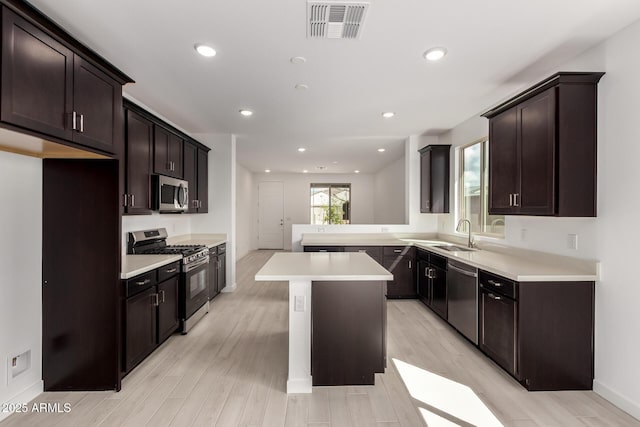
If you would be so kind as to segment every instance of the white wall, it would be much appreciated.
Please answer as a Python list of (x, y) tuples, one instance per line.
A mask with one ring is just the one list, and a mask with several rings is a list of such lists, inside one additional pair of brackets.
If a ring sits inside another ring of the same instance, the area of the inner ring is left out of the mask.
[(253, 174), (248, 170), (239, 164), (236, 167), (236, 252), (237, 260), (239, 260), (252, 250), (257, 249), (257, 229), (256, 225), (257, 221), (255, 202), (257, 195), (254, 191)]
[[(11, 202), (0, 204), (1, 235), (0, 242), (0, 404), (12, 401), (18, 403), (28, 402), (42, 392), (42, 308), (41, 291), (42, 269), (42, 160), (4, 152), (0, 152), (0, 178), (3, 190), (3, 199)], [(7, 358), (31, 349), (31, 368), (7, 384)], [(10, 414), (0, 412), (0, 419)]]
[(292, 224), (310, 224), (310, 183), (351, 183), (351, 224), (373, 224), (374, 196), (374, 176), (369, 174), (305, 174), (285, 173), (281, 174), (271, 173), (254, 174), (254, 189), (256, 197), (252, 208), (257, 212), (258, 194), (258, 186), (259, 182), (276, 181), (283, 182), (284, 192), (284, 244), (286, 250), (291, 250)]
[[(530, 81), (530, 85), (557, 71), (603, 71), (607, 73), (599, 83), (598, 125), (598, 218), (573, 219), (569, 218), (507, 217), (504, 244), (583, 258), (595, 258), (601, 262), (600, 280), (596, 283), (595, 308), (595, 373), (594, 390), (634, 416), (640, 419), (640, 339), (640, 285), (634, 259), (640, 237), (637, 214), (640, 210), (640, 170), (638, 163), (640, 156), (640, 126), (636, 117), (640, 107), (640, 79), (640, 56), (634, 54), (640, 41), (640, 22), (623, 30), (600, 45)], [(475, 116), (439, 139), (457, 145), (470, 142), (487, 134), (487, 120)], [(579, 235), (578, 251), (566, 250), (566, 233), (575, 233)], [(452, 215), (440, 217), (439, 232), (453, 232)], [(521, 229), (528, 230), (525, 242), (520, 239)]]
[(374, 175), (374, 215), (373, 222), (376, 224), (403, 224), (406, 222), (405, 207), (405, 160), (404, 156), (385, 167)]
[(236, 286), (236, 143), (235, 136), (230, 134), (194, 134), (194, 138), (212, 149), (209, 153), (209, 161), (208, 178), (209, 182), (208, 191), (209, 202), (208, 213), (204, 214), (191, 215), (191, 233), (226, 233), (228, 238), (227, 245), (227, 285), (223, 292), (229, 292), (234, 290)]

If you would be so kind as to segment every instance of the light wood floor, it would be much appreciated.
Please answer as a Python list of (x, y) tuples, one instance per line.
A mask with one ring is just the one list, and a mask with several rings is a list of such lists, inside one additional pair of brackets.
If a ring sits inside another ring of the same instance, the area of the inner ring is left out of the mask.
[[(221, 295), (213, 301), (211, 312), (186, 336), (174, 335), (124, 380), (121, 392), (44, 393), (35, 401), (70, 403), (73, 409), (67, 414), (17, 413), (0, 423), (0, 427), (23, 426), (217, 426), (221, 427), (244, 426), (340, 427), (347, 426), (424, 426), (427, 418), (430, 426), (470, 425), (539, 426), (640, 426), (639, 422), (591, 392), (527, 392), (512, 379), (419, 302), (414, 300), (388, 302), (388, 355), (390, 360), (386, 374), (376, 376), (376, 385), (364, 387), (316, 387), (311, 395), (286, 395), (288, 291), (286, 282), (253, 282), (253, 275), (271, 255), (272, 251), (255, 251), (243, 258), (238, 265), (238, 290), (234, 293)], [(465, 413), (469, 408), (477, 408), (497, 418), (492, 422), (481, 422)], [(409, 378), (415, 398), (411, 397), (399, 373), (403, 366), (412, 368)], [(397, 367), (390, 359), (400, 360)]]

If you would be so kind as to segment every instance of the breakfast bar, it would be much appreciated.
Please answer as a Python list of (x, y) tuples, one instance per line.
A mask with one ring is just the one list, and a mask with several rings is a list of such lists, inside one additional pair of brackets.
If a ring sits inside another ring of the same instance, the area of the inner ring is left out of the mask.
[(386, 281), (393, 279), (393, 275), (365, 253), (275, 253), (255, 276), (255, 281), (289, 281), (289, 356), (287, 393), (311, 393), (313, 385), (354, 385), (373, 384), (375, 372), (384, 372), (386, 361)]

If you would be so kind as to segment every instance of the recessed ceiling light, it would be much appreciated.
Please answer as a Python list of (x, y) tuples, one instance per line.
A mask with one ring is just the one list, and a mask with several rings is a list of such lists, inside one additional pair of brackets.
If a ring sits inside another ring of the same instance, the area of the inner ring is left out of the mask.
[(358, 174), (359, 172), (360, 174), (360, 170), (355, 170), (354, 173)]
[(269, 173), (272, 171), (269, 169), (265, 169), (265, 173)]
[(308, 85), (304, 84), (297, 84), (294, 86), (296, 90), (298, 90), (303, 91), (308, 89), (309, 87)]
[(296, 150), (299, 152), (305, 152), (306, 150), (306, 148), (302, 147), (300, 147)]
[(383, 112), (382, 115), (384, 118), (391, 118), (395, 116), (395, 113), (393, 112)]
[(214, 57), (216, 54), (216, 50), (210, 46), (201, 44), (196, 44), (195, 47), (196, 51), (201, 55), (207, 57)]
[(252, 116), (253, 114), (254, 113), (250, 110), (246, 109), (243, 109), (239, 110), (239, 112), (240, 114), (246, 117)]
[(377, 151), (381, 153), (386, 151), (386, 149), (384, 148), (379, 148)]
[(304, 169), (306, 170), (303, 170), (303, 173), (308, 173), (308, 170)]
[(297, 56), (290, 58), (290, 62), (293, 64), (302, 64), (306, 62), (306, 58), (301, 56)]
[(424, 52), (423, 55), (424, 58), (430, 61), (437, 61), (441, 59), (447, 54), (447, 50), (443, 47), (434, 47)]

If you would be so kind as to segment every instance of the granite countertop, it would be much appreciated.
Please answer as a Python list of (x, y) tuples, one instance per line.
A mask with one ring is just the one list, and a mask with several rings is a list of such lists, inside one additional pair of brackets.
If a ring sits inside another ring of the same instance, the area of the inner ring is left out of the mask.
[(392, 280), (394, 276), (365, 253), (356, 253), (335, 252), (327, 253), (307, 253), (295, 252), (293, 253), (275, 253), (257, 273), (254, 277), (256, 281), (314, 280), (333, 281), (357, 281)]
[[(121, 267), (121, 279), (128, 279), (155, 269), (172, 262), (183, 259), (181, 255), (123, 255)], [(226, 242), (227, 238), (226, 234), (191, 234), (172, 237), (167, 239), (168, 244), (191, 244), (204, 245), (210, 248), (214, 247)]]
[(481, 245), (480, 250), (468, 251), (449, 251), (435, 246), (442, 245), (464, 246), (463, 244), (453, 243), (430, 236), (428, 239), (379, 234), (335, 234), (313, 233), (303, 235), (302, 246), (382, 246), (409, 245), (428, 250), (451, 259), (488, 271), (519, 282), (561, 281), (584, 281), (589, 282), (598, 280), (599, 263), (597, 261), (580, 259), (539, 252), (493, 245)]

